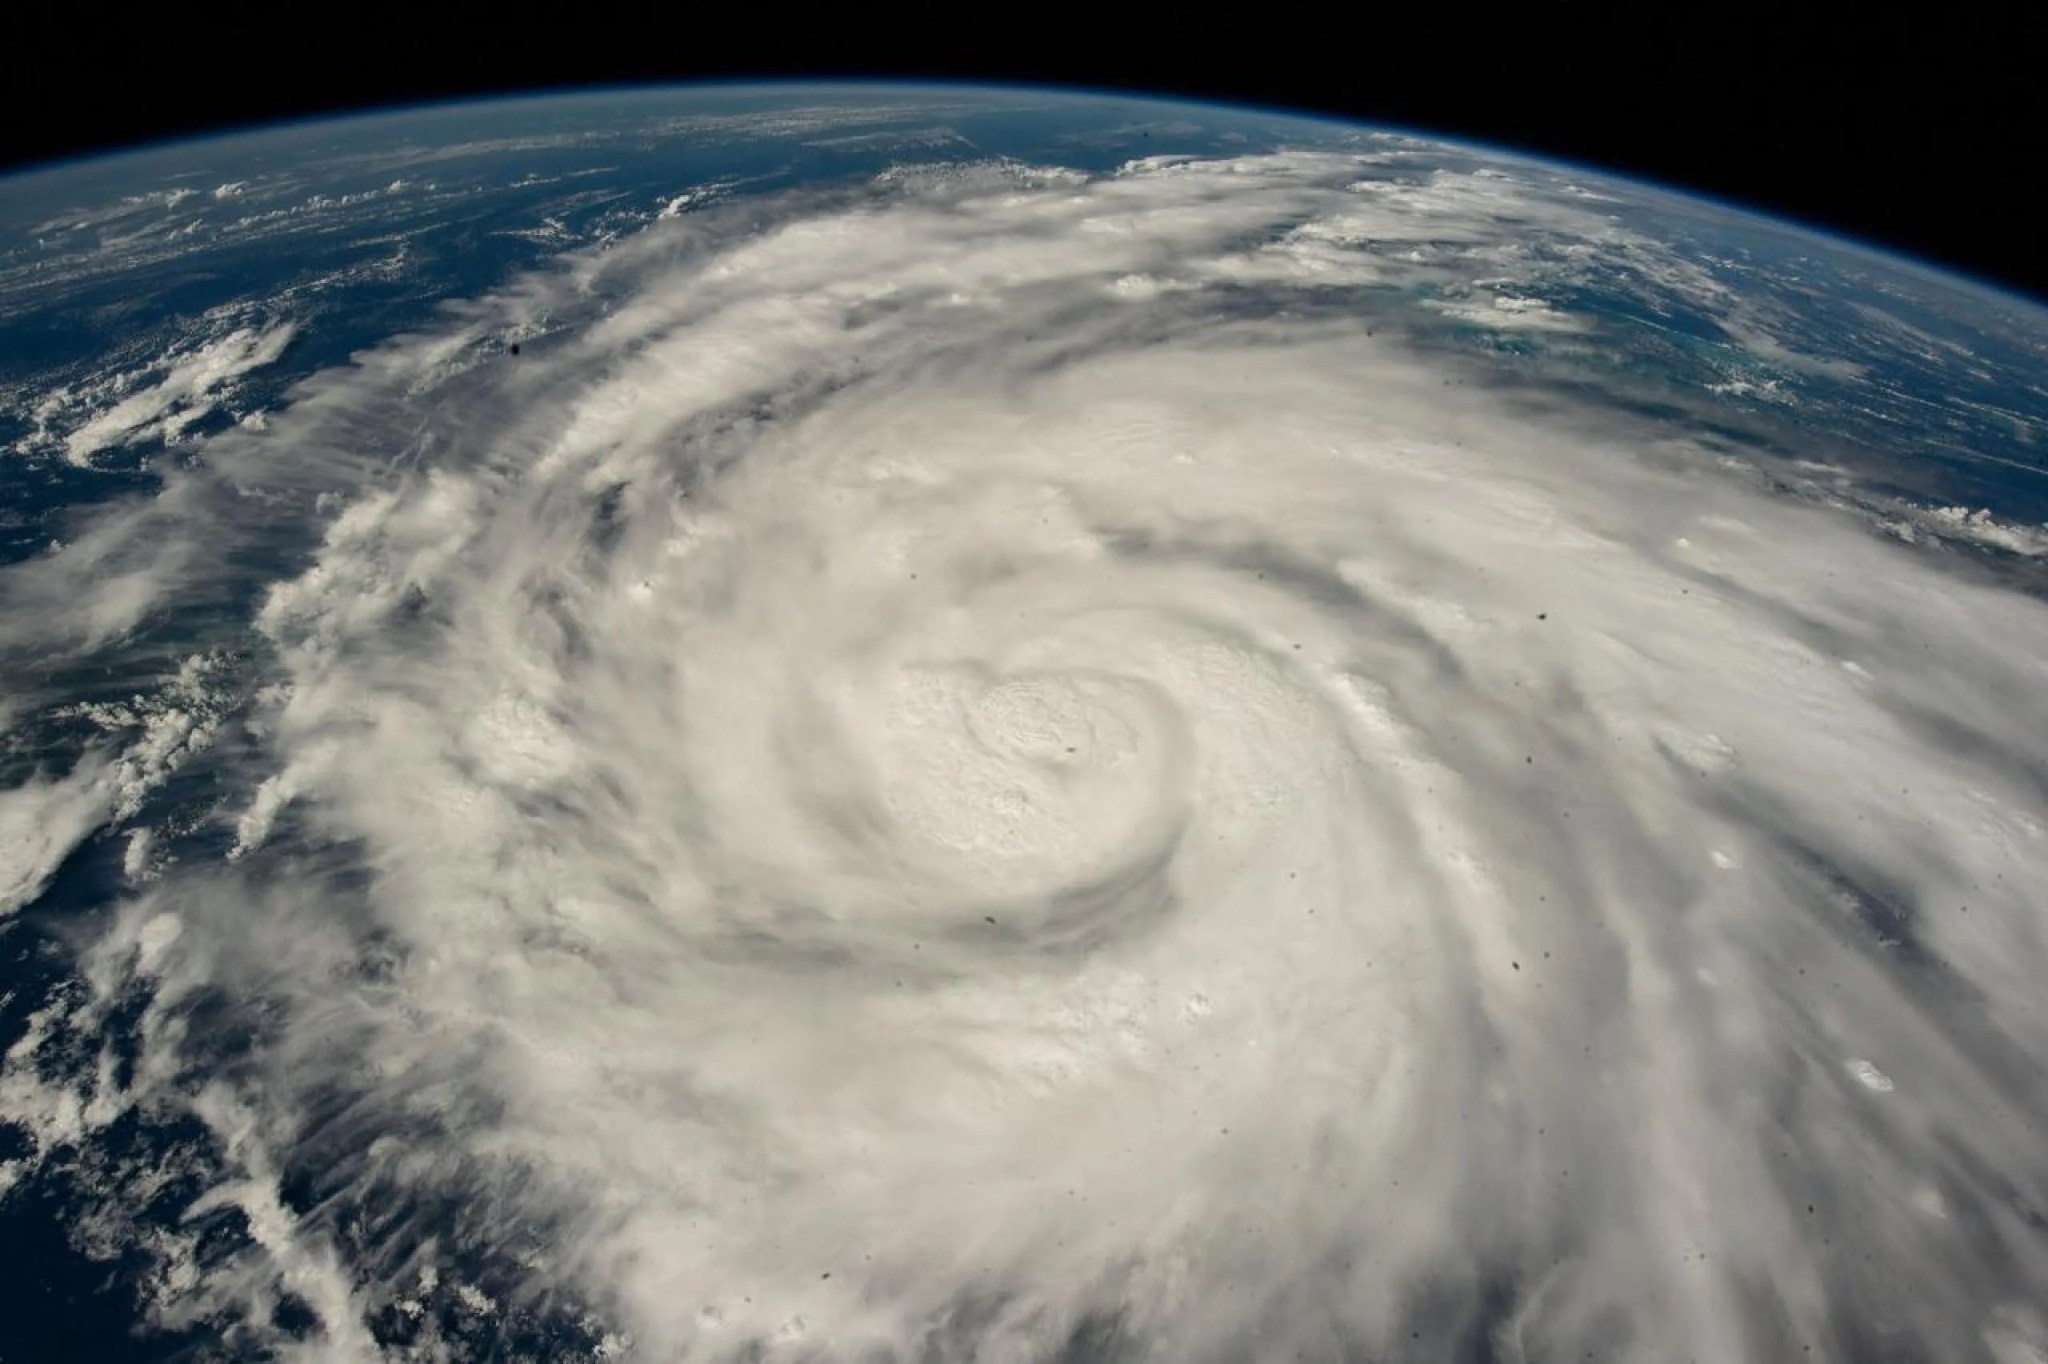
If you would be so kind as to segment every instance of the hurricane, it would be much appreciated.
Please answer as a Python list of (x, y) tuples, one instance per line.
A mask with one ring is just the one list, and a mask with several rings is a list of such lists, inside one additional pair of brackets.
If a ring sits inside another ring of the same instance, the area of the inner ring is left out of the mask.
[[(1576, 199), (1479, 172), (1386, 182), (1371, 148), (1138, 157), (1106, 173), (998, 160), (714, 201), (550, 263), (330, 368), (0, 578), (7, 715), (68, 714), (71, 757), (35, 756), (0, 802), (9, 901), (33, 902), (71, 850), (171, 767), (205, 773), (219, 796), (182, 825), (127, 835), (124, 890), (44, 948), (74, 972), (8, 1052), (0, 1108), (29, 1134), (6, 1174), (65, 1163), (83, 1191), (79, 1236), (138, 1269), (152, 1329), (205, 1331), (223, 1358), (744, 1360), (2039, 1360), (2048, 1349), (2048, 935), (2048, 608), (1991, 566), (1783, 487), (1732, 435), (1450, 347), (1371, 293), (1461, 260), (1511, 276), (1530, 230), (1583, 234), (1668, 283), (1694, 267)], [(1496, 288), (1467, 303), (1493, 335), (1598, 350), (1563, 303)], [(126, 747), (92, 724), (125, 705)]]

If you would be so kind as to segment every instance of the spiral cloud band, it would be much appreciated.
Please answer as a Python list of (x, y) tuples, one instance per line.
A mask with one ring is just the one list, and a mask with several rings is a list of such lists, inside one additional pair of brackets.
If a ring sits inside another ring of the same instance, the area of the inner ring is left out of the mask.
[[(1515, 379), (1363, 300), (1441, 267), (1510, 277), (1530, 231), (1592, 233), (1645, 271), (1684, 272), (1574, 198), (1494, 173), (1372, 180), (1368, 154), (1282, 153), (1221, 160), (1156, 159), (1098, 176), (997, 164), (690, 212), (452, 314), (308, 384), (264, 428), (218, 437), (200, 467), (11, 574), (7, 647), (77, 661), (145, 658), (158, 613), (235, 596), (242, 566), (299, 536), (295, 567), (248, 598), (216, 666), (244, 679), (203, 757), (237, 793), (174, 859), (138, 847), (128, 899), (79, 944), (81, 983), (10, 1056), (4, 1094), (48, 1155), (131, 1120), (184, 1124), (184, 1154), (153, 1175), (101, 1157), (101, 1237), (151, 1258), (158, 1324), (215, 1323), (232, 1349), (323, 1359), (467, 1357), (499, 1322), (556, 1332), (561, 1354), (658, 1359), (2039, 1359), (2048, 1268), (2048, 940), (2048, 610), (1969, 566), (1774, 490), (1724, 443), (1593, 392)], [(81, 836), (145, 770), (104, 752), (15, 796)], [(1573, 335), (1569, 312), (1500, 290), (1471, 306), (1502, 334)], [(131, 1017), (133, 1049), (65, 1082), (42, 1052)], [(143, 1222), (166, 1187), (178, 1216)]]

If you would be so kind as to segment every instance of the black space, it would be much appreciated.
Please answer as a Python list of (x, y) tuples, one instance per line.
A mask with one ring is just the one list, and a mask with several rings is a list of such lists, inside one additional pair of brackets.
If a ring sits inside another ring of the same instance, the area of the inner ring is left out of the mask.
[(1044, 82), (1265, 103), (1450, 133), (1629, 172), (1806, 220), (2048, 297), (2041, 210), (2048, 155), (2048, 8), (1938, 4), (1638, 6), (1452, 4), (1414, 0), (1403, 6), (1098, 6), (1082, 12), (1010, 7), (607, 6), (521, 3), (437, 13), (422, 5), (284, 6), (238, 12), (161, 6), (144, 13), (45, 3), (0, 22), (13, 69), (0, 92), (0, 167), (284, 117), (531, 88), (698, 79), (888, 76)]

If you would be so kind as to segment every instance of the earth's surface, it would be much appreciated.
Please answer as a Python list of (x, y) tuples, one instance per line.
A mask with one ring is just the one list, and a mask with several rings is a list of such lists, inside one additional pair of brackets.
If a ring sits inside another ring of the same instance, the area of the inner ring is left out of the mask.
[(1723, 207), (1477, 148), (1258, 113), (1013, 91), (810, 88), (565, 97), (287, 128), (55, 168), (0, 183), (0, 1360), (2037, 1360), (2048, 1352), (2048, 313), (2028, 301)]

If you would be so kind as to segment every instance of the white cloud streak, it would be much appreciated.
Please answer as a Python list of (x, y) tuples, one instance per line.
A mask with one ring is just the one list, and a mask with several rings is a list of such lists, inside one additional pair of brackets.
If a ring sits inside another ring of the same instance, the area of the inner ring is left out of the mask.
[(20, 445), (25, 451), (53, 445), (73, 466), (88, 467), (106, 451), (148, 439), (175, 440), (229, 397), (242, 376), (277, 361), (296, 332), (296, 324), (280, 321), (266, 326), (240, 328), (161, 357), (147, 370), (117, 374), (78, 389), (65, 388), (45, 397), (29, 415), (35, 429)]

